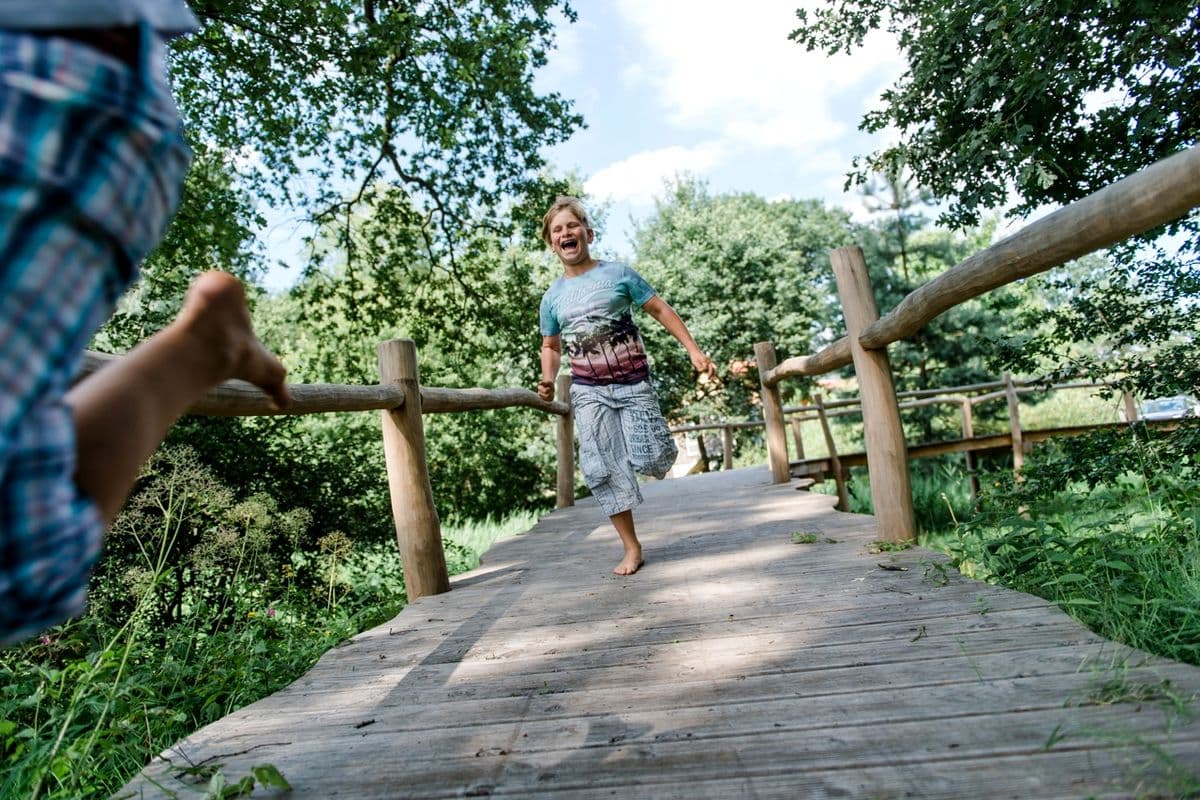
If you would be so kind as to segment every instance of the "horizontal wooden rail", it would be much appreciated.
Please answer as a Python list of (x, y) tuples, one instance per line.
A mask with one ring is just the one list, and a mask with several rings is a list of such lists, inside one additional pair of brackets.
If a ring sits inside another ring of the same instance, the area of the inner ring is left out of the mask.
[(726, 428), (739, 429), (763, 427), (764, 421), (744, 421), (742, 422), (723, 422), (676, 426), (668, 428), (671, 433), (678, 433), (695, 432), (709, 430), (721, 430)]
[[(983, 251), (979, 252), (909, 294), (896, 308), (865, 328), (859, 339), (864, 349), (878, 349), (911, 335), (946, 310), (996, 288), (1050, 269), (1181, 217), (1200, 203), (1200, 144), (1165, 159), (1048, 215)], [(761, 374), (762, 385), (771, 388), (787, 377), (822, 375), (852, 363), (850, 341), (844, 336), (813, 355), (788, 358)]]
[[(959, 405), (965, 401), (973, 405), (1005, 397), (1007, 393), (1003, 390), (973, 397), (948, 395), (944, 393), (978, 391), (1005, 386), (1002, 380), (982, 383), (902, 392), (896, 394), (897, 398), (911, 397), (919, 399), (899, 404), (900, 410), (905, 410), (942, 404)], [(674, 426), (669, 429), (671, 433), (686, 433), (712, 430), (762, 428), (766, 422), (758, 421), (719, 422)], [(1042, 387), (1035, 381), (1017, 381), (1017, 391), (1021, 394), (1029, 394), (1041, 391), (1099, 388), (1114, 385), (1107, 382), (1082, 382), (1058, 384)], [(838, 409), (827, 413), (826, 417), (839, 417), (861, 414), (860, 405), (858, 398), (848, 398), (825, 403), (825, 409)], [(816, 406), (784, 406), (783, 411), (791, 420), (808, 421), (816, 420)]]
[(879, 349), (911, 335), (944, 311), (996, 288), (1049, 269), (1180, 218), (1200, 202), (1200, 144), (1165, 159), (1054, 212), (966, 260), (913, 291), (889, 313), (867, 327), (858, 339), (865, 349)]
[[(896, 394), (896, 398), (913, 398), (955, 393), (964, 394), (976, 391), (992, 390), (1001, 388), (1005, 385), (1003, 381), (992, 381), (981, 383), (937, 388), (902, 391)], [(1062, 387), (1050, 387), (1054, 388), (1064, 388)]]
[(473, 388), (464, 389), (429, 387), (421, 386), (422, 413), (447, 413), (516, 407), (528, 407), (561, 416), (567, 415), (570, 411), (566, 403), (542, 400), (534, 391), (517, 387), (491, 389)]
[[(404, 405), (404, 391), (395, 385), (288, 384), (293, 400), (292, 405), (282, 411), (275, 408), (265, 394), (252, 384), (238, 380), (230, 380), (210, 391), (189, 409), (189, 413), (207, 416), (238, 416), (299, 415), (330, 412), (344, 412), (397, 409)], [(567, 403), (542, 400), (535, 392), (521, 388), (480, 389), (476, 388), (459, 389), (421, 386), (420, 391), (422, 413), (447, 413), (513, 407), (528, 407), (560, 416), (570, 413)], [(118, 356), (88, 351), (85, 355), (80, 377), (95, 371)]]
[[(913, 460), (959, 453), (999, 454), (1012, 449), (1012, 435), (1006, 432), (952, 440), (906, 445), (908, 458)], [(1072, 437), (1100, 430), (1116, 430), (1128, 428), (1128, 424), (1121, 422), (1107, 422), (1086, 425), (1027, 430), (1023, 431), (1025, 440), (1032, 443), (1058, 438)], [(821, 480), (834, 476), (835, 470), (829, 456), (817, 456), (812, 458), (790, 461), (790, 469), (793, 477), (811, 477)], [(870, 463), (866, 452), (852, 452), (838, 455), (842, 468), (862, 467)], [(1157, 420), (1144, 423), (1148, 427), (1161, 431), (1175, 430), (1184, 424), (1184, 420)]]
[(822, 375), (852, 363), (850, 343), (845, 336), (813, 355), (792, 357), (765, 371), (761, 376), (762, 383), (768, 387), (773, 387), (786, 378), (803, 376)]
[[(995, 389), (1006, 386), (1002, 381), (901, 392), (896, 393), (897, 398), (923, 398), (899, 405), (903, 409), (913, 408), (940, 403), (961, 403), (964, 399), (974, 404), (1005, 397), (1006, 391), (994, 391), (987, 394), (972, 397), (952, 396), (988, 389)], [(1015, 381), (1018, 393), (1029, 394), (1041, 391), (1052, 391), (1072, 389), (1089, 389), (1115, 386), (1109, 382), (1081, 382), (1057, 384), (1042, 386), (1037, 380)], [(824, 403), (827, 409), (835, 408), (844, 409), (861, 405), (856, 397)], [(785, 414), (796, 414), (816, 411), (816, 406), (788, 406), (783, 409)], [(844, 416), (857, 410), (831, 413), (827, 416)]]

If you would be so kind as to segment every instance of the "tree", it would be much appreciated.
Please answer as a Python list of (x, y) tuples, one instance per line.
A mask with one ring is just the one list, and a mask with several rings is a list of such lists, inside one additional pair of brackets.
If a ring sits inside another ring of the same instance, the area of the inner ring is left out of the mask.
[[(185, 184), (180, 210), (163, 243), (144, 265), (142, 283), (129, 295), (97, 346), (122, 350), (161, 327), (173, 316), (191, 279), (203, 269), (222, 268), (251, 281), (261, 273), (265, 252), (256, 237), (268, 206), (286, 207), (306, 219), (321, 238), (336, 240), (350, 264), (383, 276), (405, 270), (414, 251), (424, 251), (422, 262), (453, 273), (462, 247), (481, 231), (504, 237), (514, 231), (508, 205), (544, 195), (541, 149), (561, 141), (583, 123), (565, 98), (535, 92), (532, 81), (554, 43), (555, 11), (573, 20), (575, 14), (565, 0), (415, 3), (398, 0), (293, 0), (286, 3), (193, 0), (191, 4), (202, 26), (197, 34), (172, 41), (169, 57), (170, 78), (196, 160)], [(313, 267), (319, 267), (320, 249), (312, 249)], [(368, 204), (380, 213), (361, 215)]]
[[(456, 271), (437, 268), (414, 241), (407, 256), (389, 246), (385, 257), (404, 261), (406, 268), (381, 275), (352, 268), (334, 236), (320, 241), (327, 249), (321, 262), (287, 293), (260, 302), (255, 325), (268, 345), (281, 355), (295, 381), (363, 384), (378, 381), (376, 346), (382, 340), (401, 337), (415, 340), (423, 385), (455, 387), (532, 386), (538, 373), (537, 309), (541, 288), (548, 284), (541, 244), (516, 235), (510, 242), (480, 233), (462, 244)], [(444, 519), (481, 518), (545, 504), (553, 485), (553, 434), (546, 415), (526, 409), (426, 416), (426, 451), (435, 500)], [(340, 414), (303, 417), (286, 427), (272, 420), (245, 420), (242, 425), (260, 432), (277, 461), (291, 465), (270, 490), (272, 496), (306, 502), (318, 530), (349, 529), (360, 535), (385, 535), (391, 526), (377, 414)], [(380, 208), (364, 201), (355, 220), (363, 226)], [(525, 219), (524, 206), (513, 206), (514, 229)], [(546, 189), (557, 189), (555, 181), (546, 181)]]
[(724, 381), (724, 392), (707, 395), (705, 403), (697, 403), (692, 368), (682, 348), (653, 321), (641, 325), (654, 361), (654, 369), (667, 414), (680, 418), (742, 416), (750, 412), (752, 394), (757, 391), (757, 377), (743, 369), (752, 357), (754, 342), (774, 341), (781, 358), (809, 353), (825, 334), (829, 320), (824, 316), (832, 283), (827, 251), (854, 241), (849, 218), (843, 211), (827, 209), (817, 201), (768, 201), (751, 193), (712, 195), (701, 181), (684, 176), (668, 187), (664, 198), (657, 200), (655, 214), (639, 225), (635, 233), (636, 267), (681, 315), (698, 341), (714, 360)]
[(868, 31), (886, 26), (910, 62), (906, 73), (882, 97), (883, 107), (866, 115), (861, 127), (873, 133), (896, 127), (902, 140), (874, 154), (856, 159), (853, 178), (861, 183), (873, 172), (908, 166), (920, 184), (951, 204), (945, 218), (956, 226), (978, 224), (981, 211), (1005, 205), (1012, 185), (1019, 195), (1018, 215), (1048, 204), (1066, 204), (1196, 142), (1200, 126), (1200, 11), (1192, 0), (1037, 0), (1016, 4), (992, 0), (953, 0), (941, 4), (914, 0), (839, 0), (810, 17), (804, 9), (796, 11), (802, 25), (790, 37), (810, 50), (848, 51), (861, 46)]
[[(575, 12), (562, 0), (524, 0), (418, 3), (407, 0), (296, 0), (286, 3), (197, 0), (191, 4), (203, 26), (197, 35), (183, 38), (173, 48), (171, 72), (191, 138), (218, 151), (235, 154), (238, 179), (267, 202), (296, 204), (318, 222), (347, 221), (365, 195), (385, 184), (401, 229), (414, 228), (432, 261), (455, 260), (456, 246), (477, 226), (504, 230), (503, 219), (493, 213), (509, 196), (522, 195), (544, 163), (540, 149), (564, 140), (583, 121), (558, 94), (538, 95), (532, 81), (554, 42), (554, 10), (573, 20)], [(388, 237), (389, 225), (378, 225), (373, 234)]]
[[(874, 133), (892, 127), (900, 132), (897, 143), (856, 159), (848, 179), (863, 183), (872, 172), (906, 168), (947, 207), (940, 220), (956, 227), (975, 225), (986, 211), (1006, 205), (1015, 191), (1013, 215), (1025, 215), (1043, 206), (1069, 203), (1200, 140), (1200, 10), (1192, 0), (1036, 0), (1021, 4), (982, 0), (929, 3), (918, 0), (838, 0), (813, 14), (797, 11), (801, 26), (790, 35), (801, 45), (834, 53), (860, 47), (869, 31), (886, 27), (908, 58), (908, 70), (882, 97), (882, 107), (866, 115), (861, 127)], [(1111, 252), (1112, 269), (1106, 278), (1079, 286), (1051, 316), (1053, 325), (1038, 355), (1068, 349), (1077, 335), (1098, 336), (1124, 344), (1125, 349), (1106, 361), (1084, 358), (1060, 366), (1098, 376), (1114, 375), (1149, 395), (1200, 386), (1200, 359), (1193, 344), (1200, 317), (1200, 284), (1195, 277), (1200, 258), (1200, 217), (1193, 215)]]
[[(286, 360), (292, 380), (358, 383), (377, 381), (375, 344), (395, 334), (418, 339), (426, 381), (446, 385), (510, 385), (536, 373), (536, 310), (525, 320), (533, 268), (521, 250), (531, 215), (570, 183), (541, 175), (541, 149), (564, 139), (582, 122), (560, 96), (535, 93), (532, 80), (553, 42), (555, 12), (575, 16), (566, 1), (516, 0), (500, 3), (296, 0), (286, 3), (193, 0), (201, 31), (173, 42), (168, 66), (195, 158), (173, 226), (95, 346), (112, 352), (126, 349), (170, 321), (195, 273), (217, 267), (248, 280), (263, 335)], [(272, 493), (285, 506), (312, 505), (318, 531), (347, 526), (366, 535), (389, 527), (376, 420), (368, 414), (330, 418), (184, 419), (170, 437), (187, 445), (228, 484)], [(255, 238), (265, 205), (291, 206), (312, 221), (311, 260), (302, 283), (286, 298), (263, 299), (252, 285), (262, 266), (263, 250)], [(453, 508), (468, 516), (537, 500), (535, 460), (489, 445), (488, 457), (511, 457), (494, 490), (476, 492)], [(527, 445), (530, 434), (514, 422), (514, 449)], [(482, 458), (466, 458), (468, 472)], [(513, 489), (518, 473), (526, 489)]]

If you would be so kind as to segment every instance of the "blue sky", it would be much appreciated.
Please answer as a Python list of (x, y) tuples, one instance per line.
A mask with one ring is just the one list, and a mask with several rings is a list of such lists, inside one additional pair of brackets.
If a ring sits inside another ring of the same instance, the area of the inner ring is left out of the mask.
[(901, 72), (904, 65), (889, 37), (877, 35), (851, 57), (809, 53), (786, 38), (796, 26), (797, 0), (579, 0), (577, 23), (560, 25), (558, 47), (536, 85), (572, 98), (589, 126), (546, 154), (559, 172), (573, 169), (585, 177), (589, 196), (609, 203), (608, 229), (600, 243), (609, 254), (628, 255), (632, 222), (653, 211), (653, 199), (663, 193), (664, 182), (683, 171), (704, 179), (715, 193), (748, 191), (767, 197), (816, 198), (860, 212), (859, 195), (843, 192), (844, 177), (854, 155), (868, 153), (882, 142), (856, 130), (863, 115)]
[[(876, 33), (851, 57), (809, 53), (786, 38), (796, 26), (796, 7), (820, 5), (814, 0), (576, 0), (577, 22), (559, 24), (558, 46), (535, 82), (539, 91), (556, 91), (573, 100), (589, 126), (546, 153), (556, 173), (572, 170), (584, 177), (588, 196), (607, 205), (607, 225), (596, 251), (605, 256), (629, 257), (633, 221), (652, 213), (654, 198), (663, 194), (664, 182), (683, 172), (705, 180), (713, 192), (752, 192), (767, 198), (819, 199), (861, 215), (861, 198), (841, 188), (853, 157), (875, 150), (883, 141), (857, 131), (861, 118), (904, 68), (890, 37)], [(266, 279), (268, 288), (283, 289), (296, 278), (301, 257), (287, 254), (297, 240), (295, 223), (277, 218), (263, 235), (271, 256), (295, 264), (291, 269), (273, 269)]]

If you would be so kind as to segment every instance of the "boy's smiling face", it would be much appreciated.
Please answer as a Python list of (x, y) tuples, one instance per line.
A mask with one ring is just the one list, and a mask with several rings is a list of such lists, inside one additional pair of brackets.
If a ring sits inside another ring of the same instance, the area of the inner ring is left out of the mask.
[(562, 209), (551, 218), (549, 230), (551, 248), (565, 267), (591, 266), (589, 246), (594, 239), (594, 232), (583, 224), (570, 209)]

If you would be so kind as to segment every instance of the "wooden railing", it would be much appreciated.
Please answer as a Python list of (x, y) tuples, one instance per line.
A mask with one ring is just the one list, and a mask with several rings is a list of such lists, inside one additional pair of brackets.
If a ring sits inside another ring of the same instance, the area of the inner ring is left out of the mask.
[[(426, 462), (423, 414), (526, 407), (558, 415), (556, 499), (557, 508), (574, 505), (573, 419), (569, 403), (544, 401), (535, 393), (524, 388), (462, 389), (421, 386), (415, 342), (403, 339), (379, 343), (378, 352), (381, 379), (379, 385), (293, 384), (287, 386), (294, 402), (285, 410), (277, 410), (257, 387), (242, 381), (228, 381), (206, 394), (188, 413), (212, 416), (251, 416), (380, 410), (390, 498), (408, 598), (412, 599), (449, 590), (449, 581), (437, 513)], [(87, 352), (81, 374), (93, 372), (115, 356)], [(570, 376), (564, 375), (557, 380), (556, 397), (569, 397)]]
[[(848, 334), (816, 354), (777, 361), (773, 345), (765, 341), (754, 346), (762, 385), (763, 414), (771, 473), (777, 483), (790, 479), (779, 382), (789, 377), (823, 374), (853, 363), (858, 379), (872, 497), (882, 536), (895, 539), (916, 538), (905, 442), (885, 347), (915, 332), (943, 311), (1002, 285), (1045, 270), (1180, 217), (1200, 202), (1200, 146), (1169, 158), (1058, 211), (963, 262), (909, 295), (883, 319), (878, 315), (861, 250), (854, 246), (833, 251), (831, 257)], [(557, 415), (557, 504), (560, 508), (574, 503), (573, 421), (568, 403), (543, 401), (527, 389), (456, 389), (421, 386), (415, 344), (409, 340), (393, 340), (379, 344), (380, 384), (372, 386), (289, 385), (294, 402), (286, 411), (277, 411), (257, 388), (240, 381), (229, 381), (207, 395), (189, 411), (198, 414), (232, 416), (380, 410), (392, 509), (409, 598), (444, 592), (449, 588), (438, 519), (426, 463), (422, 415), (521, 406)], [(100, 368), (107, 356), (87, 354), (84, 372)], [(559, 376), (555, 396), (568, 396), (570, 377)], [(1013, 416), (1014, 458), (1020, 445), (1019, 420)], [(722, 424), (729, 443), (733, 428), (756, 423)], [(1016, 388), (1010, 383), (1004, 389), (1013, 408)], [(822, 416), (837, 403), (815, 405)]]
[[(1001, 286), (1044, 271), (1182, 217), (1200, 203), (1200, 145), (1171, 156), (1032, 223), (1006, 239), (974, 255), (912, 292), (884, 317), (879, 316), (862, 252), (857, 246), (833, 250), (830, 255), (848, 334), (814, 355), (790, 358), (779, 364), (771, 342), (757, 343), (754, 350), (760, 373), (769, 462), (774, 482), (790, 480), (779, 382), (789, 377), (820, 375), (853, 363), (860, 392), (872, 499), (881, 537), (900, 540), (916, 539), (907, 454), (887, 351), (888, 344), (912, 335), (944, 311)], [(1020, 438), (1014, 426), (1014, 452)]]
[[(1110, 386), (1104, 383), (1088, 382), (1063, 383), (1046, 386), (1031, 380), (1019, 381), (1006, 374), (1002, 380), (896, 393), (900, 411), (950, 404), (959, 409), (961, 439), (907, 444), (909, 460), (963, 451), (973, 497), (979, 493), (976, 458), (977, 450), (995, 450), (995, 436), (975, 437), (974, 406), (1001, 399), (1008, 402), (1008, 422), (1005, 436), (1011, 443), (1014, 468), (1019, 471), (1029, 444), (1027, 433), (1038, 439), (1075, 434), (1104, 425), (1081, 425), (1068, 428), (1028, 429), (1021, 421), (1017, 396), (1052, 391), (1084, 389), (1094, 391)], [(852, 397), (826, 401), (822, 394), (813, 394), (810, 405), (783, 406), (781, 410), (786, 429), (790, 429), (794, 459), (789, 455), (786, 435), (783, 446), (790, 476), (810, 475), (821, 481), (827, 474), (836, 481), (839, 510), (850, 510), (847, 483), (849, 466), (868, 463), (864, 453), (841, 453), (836, 445), (830, 419), (862, 415), (861, 398)], [(766, 422), (759, 420), (723, 421), (675, 426), (670, 429), (673, 434), (702, 434), (707, 431), (721, 431), (723, 442), (723, 469), (733, 469), (734, 431), (765, 428)], [(801, 429), (802, 422), (818, 422), (825, 447), (824, 456), (807, 456)], [(1124, 420), (1137, 420), (1137, 409), (1133, 394), (1123, 391)]]

